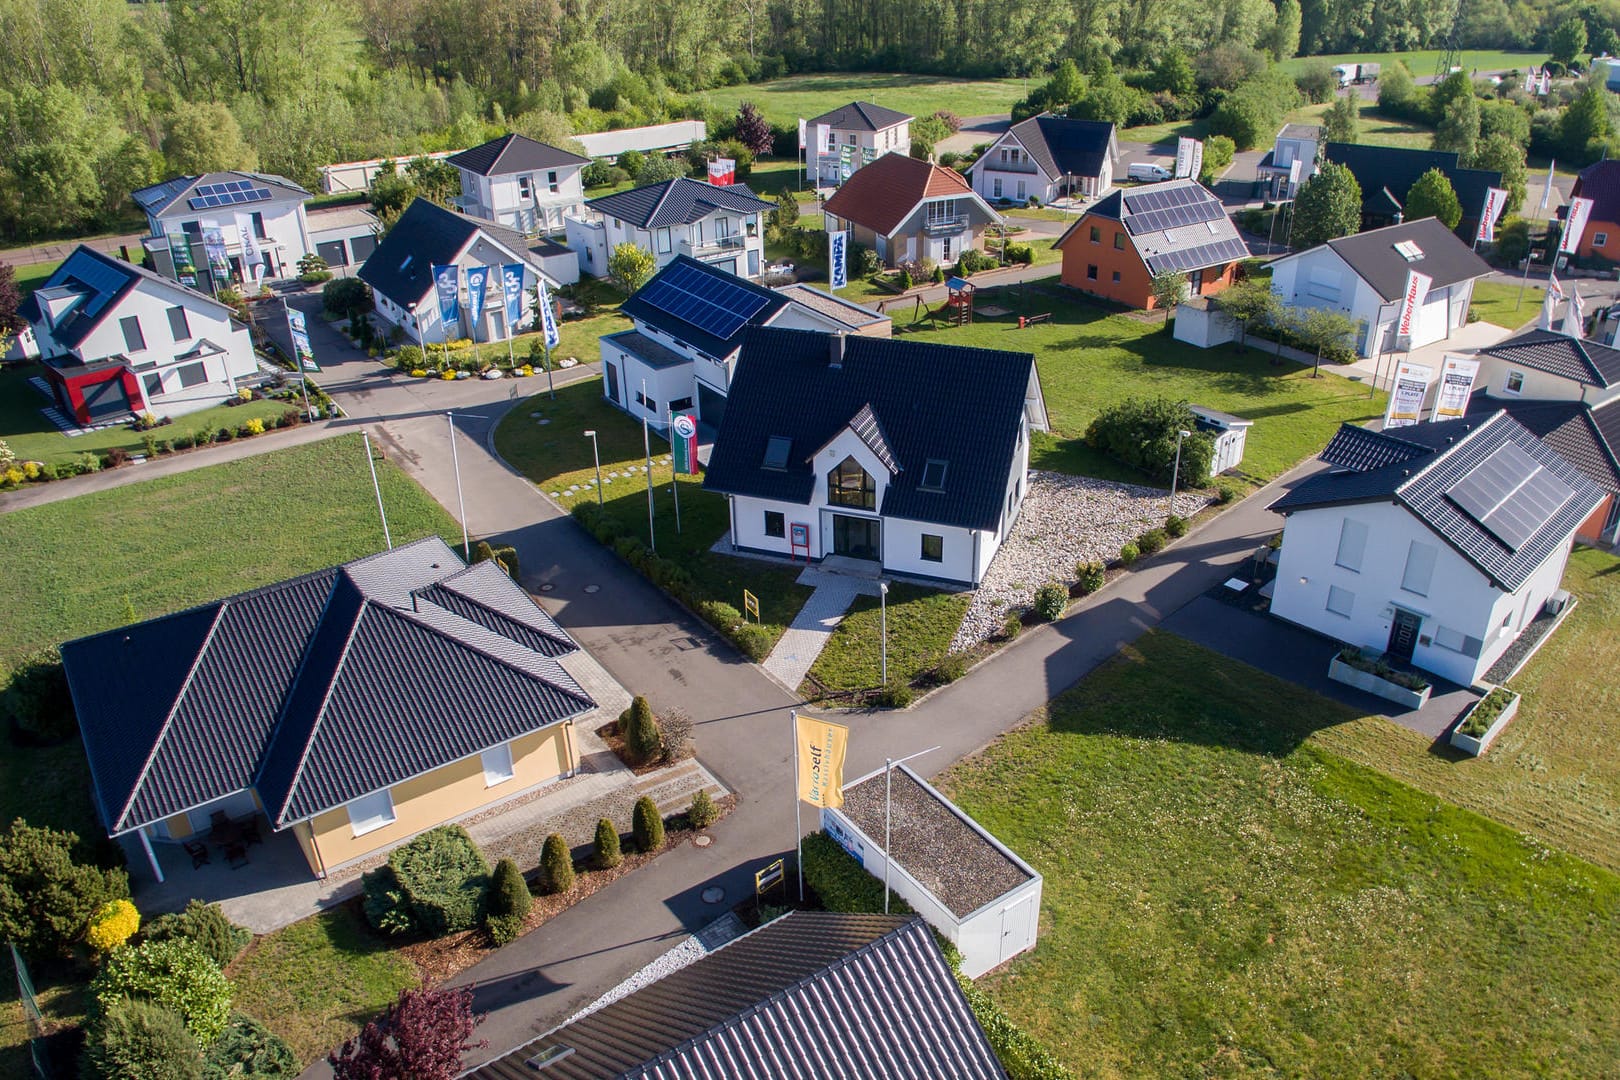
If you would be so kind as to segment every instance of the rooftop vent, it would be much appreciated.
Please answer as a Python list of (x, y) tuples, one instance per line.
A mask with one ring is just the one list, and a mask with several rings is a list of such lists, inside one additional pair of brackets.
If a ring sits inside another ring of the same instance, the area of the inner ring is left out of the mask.
[(525, 1061), (525, 1065), (531, 1070), (540, 1071), (574, 1054), (576, 1050), (571, 1046), (557, 1045), (545, 1049)]

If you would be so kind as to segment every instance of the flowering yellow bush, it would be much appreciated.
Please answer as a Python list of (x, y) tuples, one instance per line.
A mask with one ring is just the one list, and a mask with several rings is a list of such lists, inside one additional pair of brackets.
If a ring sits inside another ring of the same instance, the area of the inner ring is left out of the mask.
[(456, 377), (456, 372), (452, 370), (446, 370), (439, 375), (442, 380), (449, 381), (453, 381)]
[(525, 377), (532, 376), (534, 372), (533, 366), (526, 364), (521, 367), (518, 370), (521, 375)]
[(35, 461), (28, 461), (23, 464), (23, 468), (26, 479), (31, 480), (36, 480), (40, 477), (42, 470), (41, 462)]
[(251, 401), (253, 397), (253, 393), (251, 389), (245, 387), (238, 390), (237, 395), (240, 401)]
[(249, 435), (259, 435), (264, 433), (265, 429), (264, 421), (260, 418), (255, 417), (246, 421), (244, 428)]
[(14, 466), (5, 469), (3, 473), (0, 473), (0, 479), (3, 479), (5, 485), (9, 487), (17, 486), (24, 482), (25, 478), (24, 470)]
[(419, 368), (414, 368), (408, 373), (413, 377), (421, 378), (425, 377), (429, 374), (425, 369)]
[(141, 921), (139, 911), (130, 900), (119, 899), (105, 903), (91, 920), (86, 933), (86, 941), (96, 952), (105, 954), (125, 944), (139, 929)]

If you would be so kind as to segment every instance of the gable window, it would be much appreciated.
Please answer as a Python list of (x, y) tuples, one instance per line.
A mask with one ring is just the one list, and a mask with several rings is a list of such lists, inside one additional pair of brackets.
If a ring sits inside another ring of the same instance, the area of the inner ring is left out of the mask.
[(491, 787), (512, 779), (514, 775), (513, 760), (509, 742), (481, 752), (481, 761), (486, 787)]
[(875, 481), (853, 457), (848, 457), (828, 474), (828, 502), (833, 505), (846, 506), (870, 510), (876, 510)]
[(1343, 522), (1335, 562), (1337, 566), (1356, 572), (1360, 571), (1368, 533), (1366, 524), (1346, 517)]
[(1126, 245), (1125, 240), (1125, 234), (1122, 232), (1116, 232), (1113, 237), (1113, 245), (1116, 250), (1124, 250)]
[(1412, 541), (1409, 548), (1401, 586), (1403, 590), (1422, 596), (1428, 596), (1437, 554), (1436, 547), (1416, 541)]
[(559, 189), (558, 172), (554, 171), (548, 171), (547, 178), (548, 189), (550, 193), (558, 193)]
[(192, 335), (190, 331), (186, 312), (184, 308), (179, 306), (173, 306), (167, 309), (167, 315), (173, 338), (176, 342), (183, 342), (191, 339)]
[(923, 561), (939, 563), (943, 558), (943, 536), (931, 534), (921, 534), (920, 557)]
[(942, 491), (948, 464), (945, 460), (931, 459), (926, 462), (918, 489), (926, 491)]
[(144, 350), (146, 346), (138, 317), (134, 316), (121, 318), (120, 322), (127, 351), (136, 352)]
[(1593, 246), (1597, 248), (1601, 248), (1606, 246), (1607, 238), (1606, 232), (1595, 232), (1593, 236)]
[(262, 212), (253, 212), (251, 215), (251, 221), (254, 233), (257, 238), (264, 239), (268, 239), (268, 234), (266, 230), (264, 217)]
[(857, 145), (857, 135), (853, 133), (847, 134), (847, 141), (848, 145), (853, 146)]
[(354, 836), (358, 837), (395, 822), (395, 811), (390, 790), (384, 789), (369, 795), (363, 796), (348, 803), (346, 807)]
[(1330, 586), (1326, 607), (1327, 611), (1347, 618), (1350, 617), (1353, 609), (1354, 597), (1353, 593), (1337, 586)]
[(1098, 266), (1094, 264), (1089, 264), (1087, 268), (1087, 279), (1093, 281), (1098, 280), (1099, 272)]
[(1100, 228), (1094, 225), (1089, 227), (1089, 238), (1091, 243), (1100, 243)]
[(1112, 283), (1119, 284), (1121, 281), (1121, 272), (1116, 270), (1112, 272)]
[(837, 138), (836, 133), (829, 128), (827, 138), (827, 151), (835, 151), (837, 148)]
[(1506, 377), (1504, 387), (1505, 392), (1513, 394), (1520, 394), (1524, 389), (1525, 374), (1521, 371), (1509, 371)]
[(732, 223), (729, 218), (722, 216), (715, 219), (715, 234), (717, 239), (725, 239), (731, 236)]
[(1000, 149), (999, 154), (1000, 161), (1004, 163), (1009, 161), (1009, 149), (1004, 147)]
[(764, 532), (767, 537), (780, 538), (785, 537), (785, 518), (783, 513), (779, 511), (764, 511)]
[(992, 197), (998, 199), (1002, 198), (1003, 183), (1001, 177), (995, 177), (992, 182)]
[(669, 253), (672, 249), (671, 229), (667, 227), (657, 229), (657, 251), (661, 254)]

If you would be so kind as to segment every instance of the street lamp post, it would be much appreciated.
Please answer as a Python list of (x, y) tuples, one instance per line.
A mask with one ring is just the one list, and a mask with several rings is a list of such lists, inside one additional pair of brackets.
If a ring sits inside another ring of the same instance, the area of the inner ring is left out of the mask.
[(1174, 499), (1176, 492), (1179, 474), (1179, 461), (1181, 454), (1182, 441), (1191, 435), (1188, 430), (1178, 430), (1174, 465), (1169, 500), (1169, 515), (1174, 517), (1175, 513)]
[(599, 446), (596, 430), (592, 429), (584, 431), (584, 436), (589, 437), (593, 444), (593, 457), (595, 464), (596, 486), (596, 492), (598, 496), (599, 514), (603, 511), (602, 483), (600, 467)]
[(881, 644), (881, 683), (887, 687), (887, 644), (886, 621), (886, 599), (889, 589), (888, 582), (879, 582), (880, 596), (880, 622)]

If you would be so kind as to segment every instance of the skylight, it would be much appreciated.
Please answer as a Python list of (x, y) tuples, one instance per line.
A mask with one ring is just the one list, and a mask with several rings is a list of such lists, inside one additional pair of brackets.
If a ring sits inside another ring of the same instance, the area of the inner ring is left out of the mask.
[(1410, 240), (1403, 240), (1393, 245), (1396, 252), (1402, 256), (1405, 261), (1410, 262), (1418, 261), (1424, 257), (1424, 252), (1418, 244)]
[(407, 254), (403, 261), (400, 263), (399, 272), (403, 273), (410, 265), (414, 258), (414, 254)]
[(525, 1063), (528, 1068), (537, 1071), (543, 1070), (552, 1065), (574, 1054), (576, 1050), (571, 1046), (554, 1045), (527, 1059)]
[(786, 471), (791, 445), (791, 438), (782, 436), (771, 436), (768, 441), (762, 465), (763, 468), (779, 471)]
[(919, 484), (919, 489), (927, 491), (942, 491), (948, 464), (945, 460), (931, 459), (925, 463), (922, 479)]

